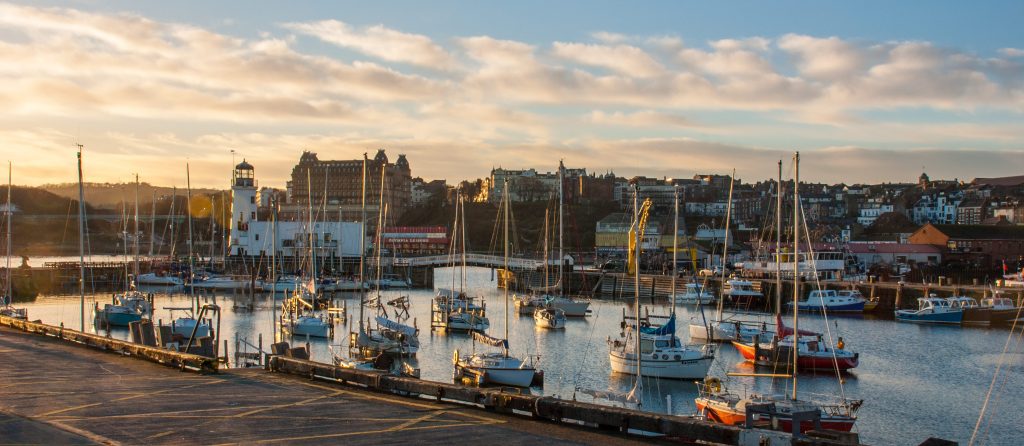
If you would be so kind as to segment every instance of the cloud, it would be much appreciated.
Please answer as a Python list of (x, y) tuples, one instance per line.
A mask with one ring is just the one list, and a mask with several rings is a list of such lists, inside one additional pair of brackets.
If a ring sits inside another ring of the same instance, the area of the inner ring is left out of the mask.
[(862, 72), (865, 68), (866, 58), (862, 51), (853, 44), (835, 37), (819, 38), (804, 35), (788, 34), (779, 39), (778, 46), (795, 57), (797, 66), (801, 73), (815, 79), (831, 80), (849, 78)]
[[(965, 160), (956, 150), (973, 154), (994, 175), (1020, 173), (1019, 157), (1005, 157), (1024, 148), (1024, 69), (1019, 48), (1004, 48), (990, 58), (924, 41), (868, 41), (796, 34), (726, 38), (692, 45), (672, 35), (622, 35), (609, 30), (586, 35), (582, 41), (522, 41), (485, 35), (429, 37), (379, 25), (363, 26), (332, 20), (271, 25), (244, 36), (132, 14), (0, 4), (0, 99), (7, 113), (0, 125), (0, 151), (44, 182), (74, 179), (67, 160), (76, 139), (88, 144), (90, 175), (98, 180), (123, 178), (122, 165), (171, 182), (178, 175), (163, 168), (167, 159), (192, 158), (211, 184), (223, 184), (224, 153), (230, 148), (247, 151), (273, 181), (283, 177), (304, 147), (320, 151), (327, 157), (352, 158), (374, 146), (406, 151), (424, 177), (482, 177), (492, 165), (511, 158), (524, 165), (544, 165), (560, 155), (596, 171), (629, 166), (638, 174), (680, 175), (677, 165), (723, 172), (735, 164), (750, 176), (763, 177), (760, 165), (785, 154), (776, 148), (803, 147), (811, 159), (817, 150), (837, 161), (822, 165), (822, 177), (840, 172), (856, 181), (886, 180), (885, 175), (900, 175), (886, 157), (917, 165), (916, 156)], [(946, 165), (943, 159), (927, 162), (964, 178), (974, 165)], [(656, 139), (641, 136), (682, 134), (694, 138)], [(351, 51), (316, 45), (308, 35)], [(839, 161), (858, 168), (838, 169)]]
[(1024, 57), (1024, 50), (1016, 48), (1003, 48), (999, 50), (999, 53), (1007, 57)]
[(288, 23), (281, 25), (292, 31), (312, 36), (341, 47), (352, 49), (383, 60), (394, 62), (401, 62), (441, 70), (454, 69), (455, 62), (451, 55), (427, 36), (402, 32), (378, 25), (361, 28), (356, 28), (337, 20), (322, 20), (322, 21), (298, 23)]
[(554, 42), (553, 47), (553, 54), (560, 58), (581, 64), (606, 68), (624, 75), (646, 78), (660, 75), (665, 72), (664, 67), (651, 56), (639, 48), (627, 45), (597, 45), (561, 42)]
[(649, 110), (636, 111), (631, 113), (617, 112), (608, 113), (600, 110), (594, 110), (587, 116), (591, 123), (601, 125), (635, 127), (696, 127), (697, 125), (685, 117), (678, 115)]

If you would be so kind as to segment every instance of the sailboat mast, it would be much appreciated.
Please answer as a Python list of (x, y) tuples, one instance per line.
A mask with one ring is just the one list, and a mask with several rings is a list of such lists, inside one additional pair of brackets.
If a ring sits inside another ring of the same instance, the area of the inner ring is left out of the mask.
[(155, 216), (157, 196), (155, 188), (153, 192), (153, 197), (151, 205), (150, 236), (149, 245), (149, 249), (148, 254), (151, 259), (154, 254), (155, 232)]
[[(307, 187), (308, 209), (309, 225), (308, 230), (309, 234), (310, 258), (311, 282), (312, 286), (310, 291), (312, 294), (311, 300), (316, 300), (316, 257), (315, 246), (316, 236), (313, 225), (312, 199), (311, 194), (311, 178), (310, 169), (307, 168)], [(311, 304), (315, 304), (315, 302), (311, 302)]]
[(797, 400), (797, 369), (799, 338), (798, 315), (798, 307), (797, 303), (800, 297), (799, 274), (799, 212), (800, 208), (799, 191), (799, 152), (794, 153), (794, 192), (793, 197), (794, 201), (793, 222), (794, 238), (793, 261), (793, 347), (792, 367), (793, 385), (791, 399)]
[(640, 318), (641, 314), (640, 305), (640, 273), (641, 239), (639, 195), (639, 185), (634, 183), (634, 223), (635, 227), (634, 236), (634, 250), (635, 288), (634, 286), (635, 296), (634, 306), (635, 318), (635, 330), (633, 334), (635, 343), (635, 356), (637, 364), (636, 374), (637, 378), (634, 388), (634, 395), (637, 395), (638, 405), (641, 405), (642, 385), (642, 358), (640, 328)]
[(78, 143), (78, 172), (79, 194), (79, 240), (80, 262), (80, 331), (84, 332), (85, 309), (85, 274), (84, 251), (85, 225), (85, 210), (83, 178), (82, 167), (82, 155), (83, 145)]
[(671, 292), (670, 296), (672, 301), (671, 314), (675, 315), (676, 303), (676, 283), (678, 275), (677, 272), (678, 235), (679, 201), (679, 187), (675, 185), (674, 193), (673, 246)]
[[(735, 183), (735, 169), (733, 169), (730, 178), (729, 176), (730, 184), (726, 207), (726, 218), (724, 227), (725, 231), (722, 259), (722, 269), (720, 287), (720, 296), (717, 308), (717, 319), (721, 322), (723, 317), (726, 279), (726, 267), (729, 242), (731, 215), (733, 191), (733, 187)], [(736, 332), (737, 338), (740, 333)]]
[(6, 212), (7, 227), (6, 236), (6, 275), (5, 304), (10, 305), (13, 301), (11, 278), (11, 266), (10, 262), (11, 258), (12, 228), (11, 226), (12, 222), (11, 194), (12, 184), (12, 166), (9, 161), (9, 177), (7, 193)]
[(359, 272), (359, 282), (358, 286), (360, 290), (360, 313), (359, 322), (360, 332), (362, 332), (362, 323), (364, 315), (363, 310), (366, 292), (364, 275), (365, 273), (365, 256), (366, 222), (366, 195), (367, 173), (367, 155), (364, 151), (364, 156), (362, 166), (361, 226)]
[(558, 175), (559, 182), (558, 186), (559, 202), (559, 212), (558, 216), (559, 230), (559, 242), (558, 275), (558, 280), (557, 282), (560, 297), (565, 295), (563, 282), (564, 276), (563, 268), (564, 264), (564, 244), (563, 239), (564, 225), (563, 221), (564, 215), (564, 164), (560, 159)]
[(782, 292), (781, 265), (781, 235), (782, 225), (781, 221), (782, 207), (782, 191), (781, 187), (782, 181), (782, 160), (778, 161), (778, 179), (776, 187), (777, 202), (776, 203), (776, 235), (775, 258), (776, 288), (775, 293), (775, 302), (776, 314), (781, 314), (782, 308), (781, 304)]
[(138, 277), (140, 272), (139, 259), (140, 246), (139, 241), (140, 236), (139, 225), (139, 178), (137, 173), (135, 176), (136, 181), (135, 194), (134, 230), (134, 279), (137, 284)]
[(195, 275), (194, 269), (193, 242), (193, 230), (191, 212), (191, 198), (190, 175), (190, 167), (187, 162), (186, 167), (187, 195), (186, 210), (188, 229), (188, 236), (187, 241), (189, 264), (189, 290), (194, 313), (198, 310), (198, 301), (195, 295), (194, 285)]
[[(503, 196), (505, 200), (504, 217), (504, 258), (503, 265), (505, 277), (504, 297), (505, 313), (505, 334), (504, 338), (508, 343), (509, 335), (509, 312), (508, 289), (510, 285), (508, 260), (509, 256), (509, 208), (510, 202), (508, 194), (508, 180), (506, 179), (503, 186)], [(507, 357), (507, 348), (505, 353)]]
[(378, 221), (376, 232), (376, 242), (375, 246), (376, 262), (376, 280), (377, 284), (376, 288), (377, 294), (379, 297), (381, 288), (382, 276), (382, 270), (381, 266), (382, 260), (382, 249), (383, 241), (382, 236), (384, 225), (385, 214), (384, 197), (385, 182), (386, 176), (386, 163), (381, 162), (381, 178), (379, 194)]
[(177, 225), (175, 224), (176, 220), (176, 185), (172, 190), (172, 197), (169, 212), (169, 218), (168, 224), (170, 228), (170, 257), (172, 261), (175, 259), (176, 251), (176, 237)]
[(545, 209), (544, 232), (543, 247), (544, 251), (543, 255), (544, 265), (544, 286), (546, 290), (549, 285), (549, 275), (550, 271), (549, 264), (549, 229), (550, 207)]
[(215, 216), (216, 208), (213, 194), (210, 197), (210, 253), (209, 260), (211, 269), (214, 263), (216, 234), (216, 225)]
[(277, 343), (277, 323), (276, 306), (277, 266), (278, 227), (277, 223), (278, 215), (278, 208), (276, 195), (271, 198), (272, 212), (272, 242), (271, 265), (271, 295), (270, 300), (272, 311), (272, 316), (273, 340)]

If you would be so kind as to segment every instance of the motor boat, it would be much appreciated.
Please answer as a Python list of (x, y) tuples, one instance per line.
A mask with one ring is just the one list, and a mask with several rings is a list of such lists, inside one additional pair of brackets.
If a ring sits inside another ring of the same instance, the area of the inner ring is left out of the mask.
[(989, 326), (992, 322), (992, 316), (993, 310), (988, 307), (982, 307), (975, 299), (965, 296), (954, 296), (947, 299), (953, 309), (959, 309), (963, 310), (963, 315), (961, 323), (964, 325), (981, 326)]
[(713, 294), (707, 290), (701, 283), (686, 283), (682, 294), (677, 294), (675, 298), (676, 302), (680, 304), (710, 304), (716, 301)]
[(160, 275), (152, 272), (138, 275), (136, 282), (141, 285), (172, 286), (179, 286), (183, 284), (183, 280), (179, 277), (168, 275)]
[(953, 308), (947, 300), (936, 297), (930, 297), (926, 298), (918, 298), (918, 310), (895, 310), (895, 319), (901, 322), (905, 322), (929, 324), (953, 324), (957, 325), (961, 324), (963, 316), (963, 310), (959, 308)]
[[(838, 312), (847, 312), (856, 313), (863, 312), (865, 305), (865, 299), (856, 297), (850, 294), (840, 295), (836, 290), (812, 290), (809, 294), (807, 298), (796, 303), (798, 310), (803, 311), (818, 312), (825, 311), (833, 313)], [(792, 307), (792, 302), (786, 305)]]

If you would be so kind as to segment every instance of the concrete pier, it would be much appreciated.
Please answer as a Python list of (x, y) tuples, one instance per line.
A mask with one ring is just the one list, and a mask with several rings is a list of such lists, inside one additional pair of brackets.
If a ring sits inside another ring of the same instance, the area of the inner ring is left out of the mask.
[(316, 382), (257, 369), (222, 370), (216, 374), (185, 373), (153, 363), (76, 346), (54, 339), (0, 326), (0, 403), (0, 437), (26, 444), (261, 444), (401, 444), (449, 443), (457, 437), (487, 444), (632, 444), (636, 439), (620, 435), (533, 421), (452, 404), (387, 395)]

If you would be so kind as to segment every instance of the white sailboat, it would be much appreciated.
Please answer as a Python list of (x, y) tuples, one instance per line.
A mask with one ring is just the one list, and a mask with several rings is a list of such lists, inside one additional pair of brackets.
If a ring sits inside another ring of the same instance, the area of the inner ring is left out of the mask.
[(560, 309), (569, 317), (585, 317), (589, 313), (590, 301), (569, 297), (563, 285), (564, 268), (566, 257), (564, 253), (564, 193), (563, 189), (565, 168), (563, 162), (559, 161), (558, 179), (559, 213), (558, 217), (559, 229), (558, 272), (558, 278), (555, 286), (558, 294), (543, 294), (536, 296), (525, 296), (519, 297), (515, 300), (517, 309), (520, 313), (529, 312), (537, 308), (548, 306)]
[(376, 263), (376, 280), (372, 282), (376, 288), (375, 295), (372, 300), (377, 308), (377, 315), (374, 320), (376, 324), (375, 328), (368, 320), (365, 327), (360, 320), (360, 329), (358, 334), (355, 338), (355, 344), (363, 358), (372, 357), (383, 353), (406, 356), (413, 356), (419, 351), (418, 329), (389, 318), (383, 302), (382, 289), (387, 288), (383, 279), (381, 255), (382, 255), (383, 235), (387, 219), (387, 207), (384, 203), (384, 195), (386, 175), (386, 164), (381, 165), (381, 180), (378, 222), (376, 233), (377, 241), (375, 245)]
[[(463, 197), (459, 194), (455, 212), (455, 218), (451, 248), (450, 252), (452, 272), (452, 289), (439, 289), (438, 294), (432, 302), (432, 325), (448, 330), (485, 332), (491, 325), (486, 315), (486, 304), (482, 303), (478, 306), (475, 302), (477, 298), (469, 295), (465, 292), (466, 262), (465, 229), (465, 217)], [(460, 286), (458, 292), (454, 291), (456, 287), (456, 255), (460, 238), (462, 243), (461, 252)], [(462, 228), (460, 237), (455, 236)]]
[[(619, 339), (608, 339), (610, 366), (614, 373), (636, 375), (639, 387), (640, 376), (659, 378), (686, 379), (704, 378), (716, 357), (713, 343), (695, 347), (683, 344), (676, 334), (676, 324), (675, 305), (673, 300), (672, 312), (665, 323), (659, 326), (651, 325), (649, 319), (640, 317), (640, 273), (639, 262), (643, 229), (640, 222), (649, 207), (649, 200), (641, 211), (639, 204), (639, 190), (635, 189), (634, 199), (634, 245), (636, 251), (634, 257), (635, 284), (634, 323), (624, 320), (624, 330)], [(677, 197), (676, 217), (678, 220), (678, 195)]]
[[(316, 242), (317, 237), (314, 227), (311, 190), (307, 190), (308, 198), (308, 226), (307, 230), (310, 260), (310, 279), (306, 283), (301, 283), (285, 306), (287, 311), (282, 313), (282, 326), (294, 336), (300, 337), (304, 336), (322, 338), (330, 338), (333, 332), (333, 326), (329, 317), (317, 312), (315, 307), (317, 295)], [(309, 180), (310, 173), (307, 169), (307, 186), (311, 184)]]
[[(480, 342), (503, 349), (500, 353), (475, 353), (461, 358), (456, 350), (455, 354), (455, 363), (456, 375), (476, 377), (479, 384), (489, 384), (522, 387), (529, 387), (534, 381), (538, 373), (532, 364), (528, 364), (523, 360), (510, 355), (508, 345), (510, 313), (508, 287), (504, 287), (505, 314), (504, 339), (497, 339), (477, 332), (473, 332), (474, 348), (476, 342)], [(504, 193), (502, 198), (504, 221), (504, 270), (508, 271), (509, 245), (510, 200), (508, 193), (508, 185), (507, 180), (504, 184)]]
[[(172, 318), (171, 327), (173, 333), (190, 336), (194, 330), (197, 337), (204, 337), (200, 334), (205, 334), (209, 336), (211, 332), (210, 325), (208, 322), (199, 321), (195, 316), (199, 311), (199, 305), (198, 298), (195, 294), (195, 287), (189, 286), (190, 306), (177, 308), (175, 307), (163, 307), (172, 312)], [(189, 273), (189, 284), (195, 283), (195, 271), (193, 245), (193, 230), (191, 212), (187, 212), (188, 232), (187, 247), (188, 245)], [(191, 209), (190, 168), (188, 162), (186, 165), (186, 180), (187, 186), (186, 209)], [(173, 311), (184, 311), (186, 315), (176, 318), (173, 317)]]
[[(751, 340), (756, 337), (765, 338), (771, 335), (765, 322), (754, 322), (735, 319), (725, 319), (724, 314), (724, 303), (727, 293), (739, 293), (746, 297), (753, 297), (749, 293), (750, 283), (745, 281), (725, 280), (726, 268), (722, 267), (721, 282), (723, 286), (718, 300), (716, 318), (710, 321), (692, 319), (689, 325), (690, 338), (726, 342), (734, 340)], [(733, 189), (735, 170), (730, 178), (730, 187), (727, 201), (730, 205), (726, 207), (725, 232), (722, 260), (723, 266), (727, 263), (729, 242)]]
[(567, 319), (564, 310), (552, 307), (543, 307), (535, 310), (533, 318), (537, 327), (551, 329), (564, 329)]
[(4, 211), (6, 219), (6, 261), (4, 291), (0, 305), (0, 315), (18, 319), (27, 320), (27, 309), (13, 307), (13, 293), (11, 269), (12, 220), (13, 211), (11, 198), (12, 180), (12, 168), (9, 162), (9, 178), (7, 190), (7, 195), (6, 206)]

